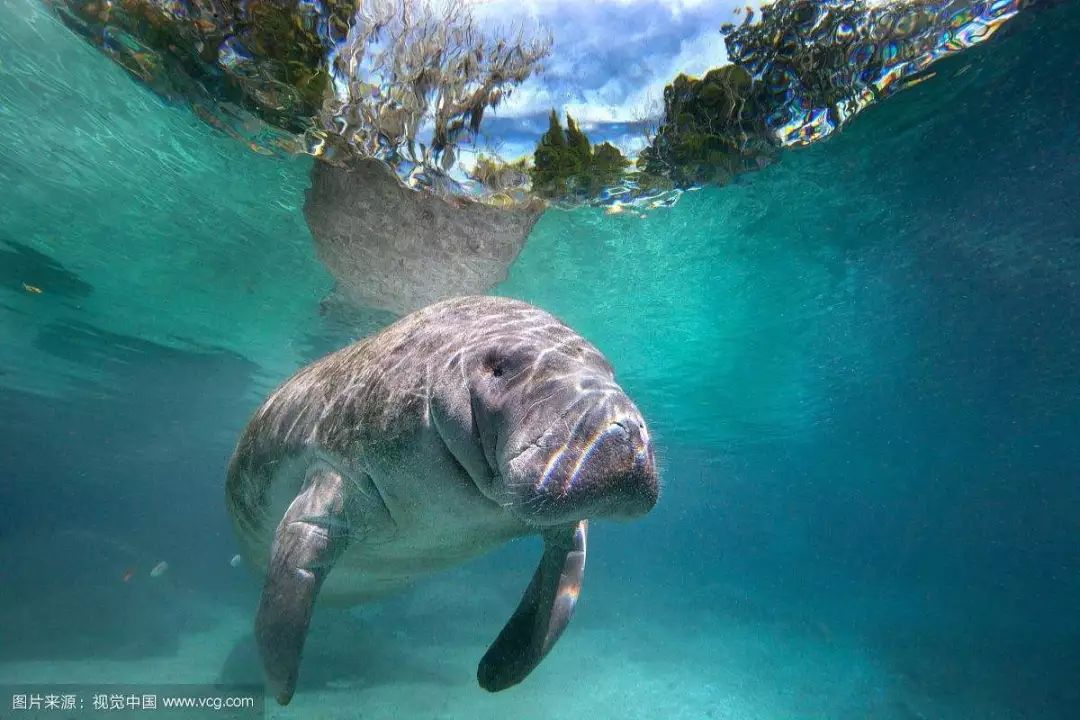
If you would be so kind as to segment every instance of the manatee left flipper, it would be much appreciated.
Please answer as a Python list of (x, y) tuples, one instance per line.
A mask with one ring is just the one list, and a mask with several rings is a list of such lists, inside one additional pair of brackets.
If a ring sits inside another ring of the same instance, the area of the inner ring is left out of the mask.
[(544, 534), (545, 550), (539, 565), (517, 609), (479, 663), (478, 682), (484, 689), (494, 692), (508, 688), (522, 681), (542, 660), (568, 625), (581, 588), (586, 557), (587, 521), (583, 520), (574, 524), (551, 530)]
[(289, 704), (295, 690), (301, 657), (316, 598), (322, 583), (347, 545), (348, 537), (344, 492), (346, 483), (338, 472), (322, 464), (316, 464), (308, 471), (304, 486), (289, 507), (277, 528), (255, 624), (255, 634), (263, 665), (271, 689), (280, 705)]

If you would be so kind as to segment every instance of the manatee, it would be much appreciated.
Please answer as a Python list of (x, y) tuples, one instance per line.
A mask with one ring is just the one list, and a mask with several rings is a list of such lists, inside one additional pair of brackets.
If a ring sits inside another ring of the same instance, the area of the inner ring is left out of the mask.
[(539, 664), (568, 625), (582, 584), (589, 518), (628, 520), (647, 514), (658, 501), (659, 485), (652, 441), (640, 412), (614, 379), (612, 366), (594, 346), (547, 312), (513, 299), (484, 296), (444, 300), (408, 315), (379, 332), (303, 368), (268, 397), (244, 429), (229, 465), (226, 486), (227, 505), (246, 563), (266, 574), (255, 622), (255, 636), (270, 690), (284, 706), (295, 693), (303, 647), (316, 600), (338, 604), (360, 603), (403, 589), (414, 579), (452, 567), (515, 538), (538, 534), (545, 542), (542, 556), (517, 608), (479, 663), (477, 678), (482, 688), (494, 692), (518, 684)]

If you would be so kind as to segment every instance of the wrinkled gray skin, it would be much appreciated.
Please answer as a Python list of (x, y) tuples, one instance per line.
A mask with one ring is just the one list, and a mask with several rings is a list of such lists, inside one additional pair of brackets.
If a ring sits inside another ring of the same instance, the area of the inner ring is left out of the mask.
[(271, 689), (280, 703), (287, 704), (295, 691), (303, 645), (316, 598), (339, 603), (358, 603), (402, 588), (415, 578), (459, 564), (513, 538), (533, 534), (544, 537), (545, 551), (520, 605), (480, 663), (477, 680), (492, 692), (520, 682), (543, 658), (566, 626), (578, 594), (584, 567), (588, 517), (633, 518), (648, 512), (657, 501), (659, 489), (652, 446), (640, 412), (614, 381), (611, 366), (598, 350), (549, 314), (519, 301), (492, 297), (464, 297), (435, 304), (406, 317), (376, 335), (330, 355), (300, 371), (267, 399), (244, 430), (228, 470), (227, 503), (246, 559), (267, 573), (256, 621), (257, 642)]

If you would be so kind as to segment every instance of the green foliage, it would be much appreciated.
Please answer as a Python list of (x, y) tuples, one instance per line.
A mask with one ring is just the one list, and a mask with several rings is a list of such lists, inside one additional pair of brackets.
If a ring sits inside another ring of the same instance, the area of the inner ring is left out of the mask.
[(552, 109), (549, 116), (549, 128), (540, 141), (541, 145), (547, 146), (553, 148), (565, 148), (567, 144), (567, 140), (556, 111)]
[(235, 36), (258, 61), (262, 71), (257, 81), (243, 77), (236, 79), (249, 97), (262, 99), (251, 107), (273, 124), (293, 129), (301, 129), (306, 123), (297, 119), (316, 115), (329, 88), (329, 76), (322, 70), (324, 51), (320, 38), (299, 21), (296, 4), (283, 4), (266, 0), (253, 0), (247, 4), (247, 13), (237, 25)]
[(586, 135), (580, 130), (571, 116), (567, 112), (567, 126), (566, 135), (567, 147), (573, 156), (578, 158), (582, 158), (586, 165), (591, 153), (590, 143)]
[(757, 97), (758, 89), (750, 75), (741, 67), (732, 65), (712, 70), (700, 79), (679, 75), (664, 90), (664, 116), (649, 146), (643, 150), (632, 173), (626, 174), (630, 163), (616, 147), (606, 142), (593, 147), (571, 116), (567, 115), (565, 128), (555, 110), (549, 115), (549, 127), (536, 146), (531, 176), (534, 191), (543, 197), (561, 199), (588, 199), (630, 177), (641, 191), (648, 192), (678, 186), (727, 183), (739, 173), (761, 166), (775, 157), (775, 148), (769, 141), (762, 114), (763, 103)]
[(571, 116), (567, 113), (567, 128), (563, 128), (557, 113), (553, 108), (549, 117), (549, 129), (541, 138), (534, 152), (531, 176), (534, 191), (544, 197), (553, 199), (593, 196), (606, 187), (617, 183), (630, 163), (616, 146), (606, 142), (602, 143), (594, 148)]
[(763, 158), (773, 155), (772, 147), (765, 139), (764, 127), (753, 81), (749, 74), (740, 66), (730, 65), (709, 71), (701, 80), (680, 75), (664, 90), (664, 118), (652, 142), (640, 155), (637, 166), (646, 173), (666, 176), (678, 185), (722, 184), (731, 180), (736, 174), (760, 165)]

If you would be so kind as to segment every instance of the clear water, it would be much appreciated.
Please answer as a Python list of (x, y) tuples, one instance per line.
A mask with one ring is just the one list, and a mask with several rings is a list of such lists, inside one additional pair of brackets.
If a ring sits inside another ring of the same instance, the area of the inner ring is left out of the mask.
[[(1080, 445), (1080, 74), (1078, 5), (1062, 2), (1020, 18), (998, 38), (938, 63), (935, 77), (863, 112), (841, 132), (726, 186), (688, 192), (673, 206), (641, 215), (586, 208), (545, 212), (497, 293), (531, 301), (558, 315), (602, 348), (652, 425), (661, 453), (664, 493), (658, 508), (640, 523), (594, 527), (586, 587), (574, 621), (556, 649), (524, 685), (493, 697), (475, 687), (474, 664), (512, 609), (535, 564), (537, 546), (523, 541), (387, 601), (355, 610), (320, 609), (312, 629), (297, 697), (289, 707), (266, 706), (270, 717), (339, 718), (1071, 718), (1080, 699)], [(206, 126), (184, 105), (162, 101), (30, 0), (0, 0), (0, 652), (0, 683), (256, 682), (260, 675), (249, 631), (260, 580), (228, 564), (236, 549), (223, 508), (223, 473), (237, 435), (261, 397), (294, 369), (355, 338), (358, 329), (319, 311), (334, 282), (318, 260), (301, 209), (312, 158), (267, 157)], [(159, 559), (171, 566), (161, 579), (147, 576)]]

